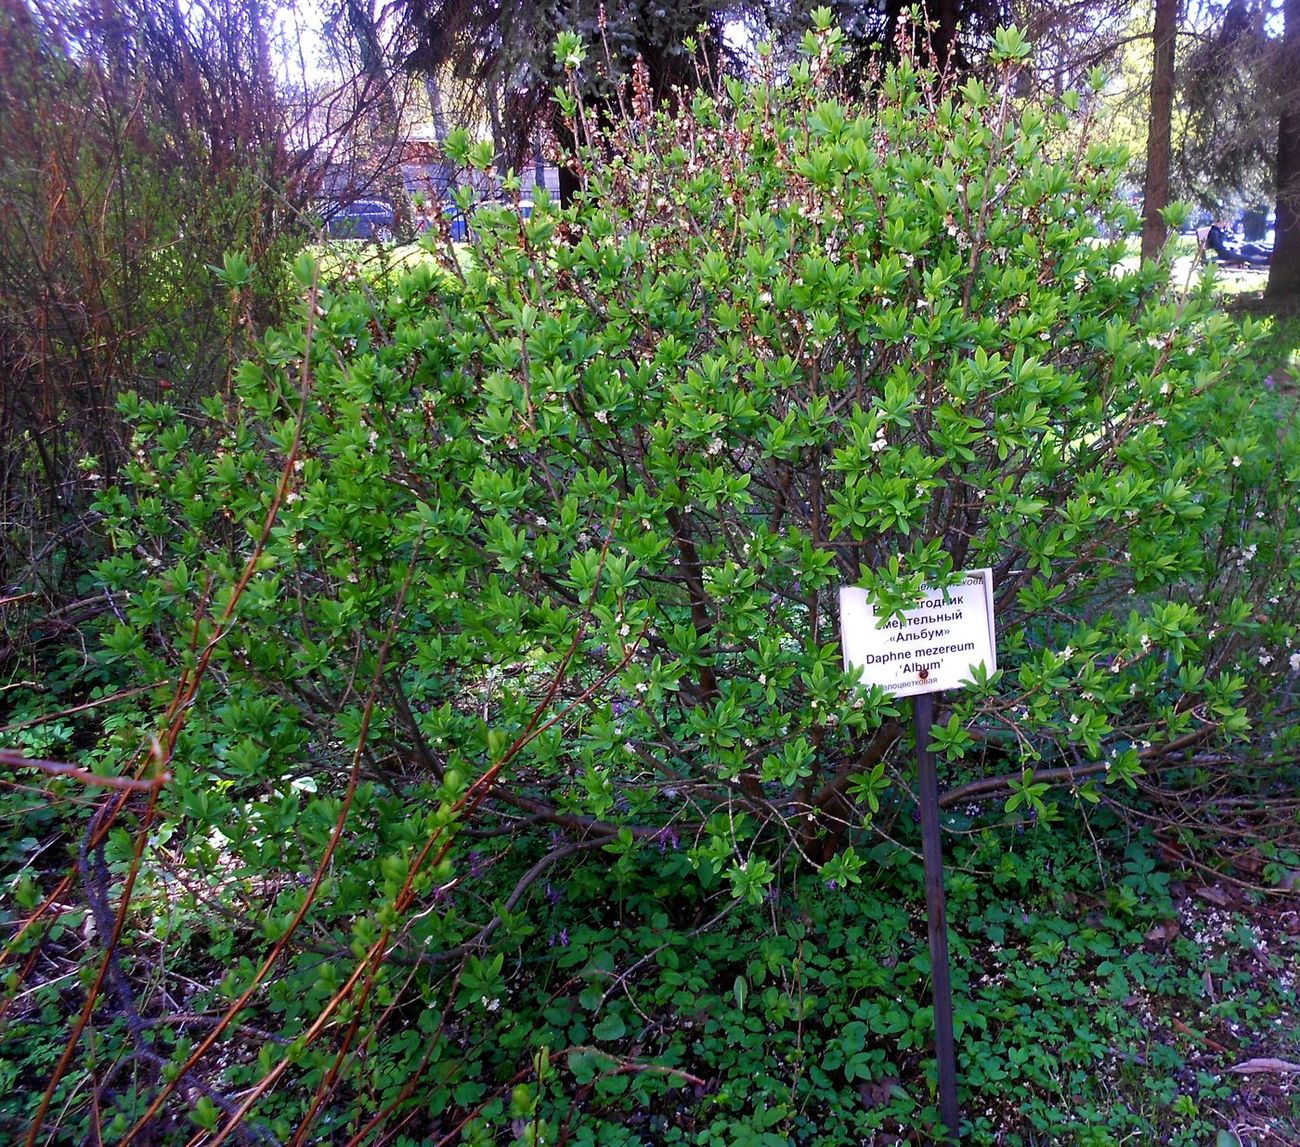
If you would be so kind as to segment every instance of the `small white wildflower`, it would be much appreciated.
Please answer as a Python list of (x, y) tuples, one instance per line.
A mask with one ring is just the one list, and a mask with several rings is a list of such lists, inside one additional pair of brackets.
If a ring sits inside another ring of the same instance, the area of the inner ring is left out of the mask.
[(643, 681), (637, 683), (635, 686), (635, 691), (639, 694), (643, 695), (648, 692), (649, 684)]
[[(768, 678), (765, 672), (760, 674), (758, 678), (758, 683), (762, 686), (766, 686), (768, 682)], [(1300, 658), (1300, 653), (1295, 656)]]
[(884, 450), (888, 447), (888, 443), (885, 437), (878, 435), (873, 442), (871, 447), (872, 453), (878, 453)]
[(1290, 654), (1289, 661), (1290, 668), (1292, 672), (1300, 672), (1300, 651)]
[(620, 637), (627, 637), (630, 633), (630, 627), (628, 624), (624, 623), (620, 628), (618, 632)]
[(1144, 651), (1149, 650), (1152, 644), (1151, 638), (1147, 634), (1143, 633), (1140, 637), (1140, 643)]
[(1242, 460), (1240, 456), (1234, 455), (1231, 461), (1231, 465), (1235, 468), (1239, 468), (1242, 464)]
[(1060, 655), (1063, 660), (1070, 660), (1074, 654), (1073, 646), (1068, 645), (1061, 651)]
[(594, 416), (597, 421), (603, 425), (608, 423), (609, 415), (607, 411), (603, 410), (596, 411)]
[(1273, 656), (1266, 651), (1262, 651), (1258, 656), (1258, 661), (1261, 666), (1268, 666), (1273, 660)]
[(1072, 724), (1078, 724), (1080, 719), (1078, 715), (1074, 713), (1069, 714), (1069, 722)]

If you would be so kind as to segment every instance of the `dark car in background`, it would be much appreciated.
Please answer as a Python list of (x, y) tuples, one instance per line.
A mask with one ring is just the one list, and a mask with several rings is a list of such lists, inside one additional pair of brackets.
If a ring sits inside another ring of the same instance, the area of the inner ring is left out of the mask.
[(344, 203), (325, 213), (326, 236), (332, 239), (383, 240), (391, 239), (393, 235), (394, 210), (391, 204), (383, 200), (373, 199), (357, 199)]

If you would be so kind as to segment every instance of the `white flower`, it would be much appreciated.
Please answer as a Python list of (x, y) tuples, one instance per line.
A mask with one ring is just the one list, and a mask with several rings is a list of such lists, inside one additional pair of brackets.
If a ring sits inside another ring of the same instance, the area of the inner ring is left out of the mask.
[(596, 411), (594, 416), (597, 421), (603, 425), (608, 423), (609, 415), (607, 411), (603, 410)]
[(630, 633), (630, 627), (628, 624), (624, 623), (620, 628), (618, 632), (620, 637), (627, 637)]
[(1231, 461), (1231, 465), (1235, 468), (1239, 468), (1242, 464), (1242, 460), (1240, 456), (1234, 455)]
[(1273, 656), (1266, 651), (1262, 651), (1258, 656), (1258, 661), (1261, 666), (1266, 666), (1272, 662)]
[(1149, 650), (1152, 644), (1151, 639), (1147, 634), (1143, 633), (1140, 637), (1140, 642), (1144, 651)]
[(1071, 659), (1074, 653), (1073, 647), (1068, 645), (1060, 652), (1061, 658), (1067, 661)]
[(1289, 658), (1289, 664), (1292, 672), (1300, 672), (1300, 652), (1296, 652), (1291, 654)]

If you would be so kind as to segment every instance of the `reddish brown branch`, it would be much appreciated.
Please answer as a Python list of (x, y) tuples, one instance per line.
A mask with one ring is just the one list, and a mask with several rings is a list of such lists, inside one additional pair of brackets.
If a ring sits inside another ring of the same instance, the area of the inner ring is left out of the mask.
[(0, 749), (0, 763), (10, 768), (34, 768), (51, 775), (68, 777), (83, 784), (132, 792), (154, 792), (171, 780), (171, 773), (165, 769), (160, 771), (151, 779), (138, 779), (121, 776), (103, 776), (67, 763), (27, 757), (17, 751)]

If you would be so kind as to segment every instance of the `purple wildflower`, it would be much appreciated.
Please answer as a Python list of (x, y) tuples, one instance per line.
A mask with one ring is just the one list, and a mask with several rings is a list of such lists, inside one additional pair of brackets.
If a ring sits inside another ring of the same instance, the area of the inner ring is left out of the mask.
[(658, 850), (661, 855), (665, 853), (668, 848), (676, 850), (679, 844), (679, 838), (677, 832), (671, 828), (663, 828), (656, 833), (654, 838), (657, 844)]

